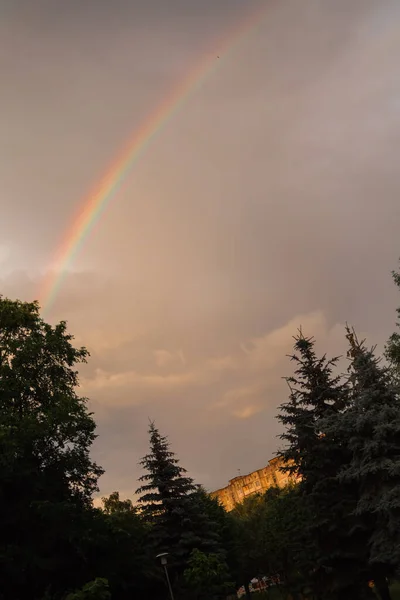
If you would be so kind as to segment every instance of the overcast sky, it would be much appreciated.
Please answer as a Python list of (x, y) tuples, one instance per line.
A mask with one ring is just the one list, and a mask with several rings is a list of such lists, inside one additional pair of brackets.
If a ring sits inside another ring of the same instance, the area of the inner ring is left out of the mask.
[(82, 372), (82, 393), (90, 398), (100, 432), (93, 453), (107, 471), (100, 482), (103, 495), (117, 489), (127, 497), (137, 488), (138, 461), (146, 451), (148, 418), (154, 418), (193, 477), (210, 489), (225, 485), (231, 477), (265, 466), (279, 446), (276, 411), (288, 393), (281, 377), (292, 372), (286, 356), (298, 326), (317, 338), (321, 350), (336, 353), (345, 350), (343, 324), (348, 321), (381, 345), (394, 328), (397, 295), (390, 276), (400, 254), (400, 70), (399, 0), (135, 0), (0, 0), (0, 183), (1, 187), (0, 252), (1, 294), (28, 300), (39, 297), (42, 279), (79, 204), (135, 130), (168, 93), (226, 33), (264, 3), (263, 21), (224, 56), (197, 92), (181, 107), (134, 167), (77, 258), (48, 317), (51, 322), (66, 318), (77, 341), (91, 350), (91, 361)]

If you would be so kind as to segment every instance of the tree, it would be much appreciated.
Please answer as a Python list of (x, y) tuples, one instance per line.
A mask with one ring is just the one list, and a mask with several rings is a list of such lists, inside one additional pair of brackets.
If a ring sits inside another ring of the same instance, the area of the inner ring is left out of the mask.
[(205, 552), (218, 551), (218, 536), (212, 530), (211, 523), (206, 511), (201, 492), (190, 477), (186, 476), (186, 470), (181, 467), (178, 460), (170, 449), (170, 445), (166, 437), (161, 436), (153, 421), (149, 426), (150, 444), (150, 453), (144, 457), (140, 464), (148, 471), (139, 479), (143, 484), (136, 492), (139, 496), (138, 502), (141, 516), (151, 527), (150, 534), (154, 555), (167, 551), (170, 555), (168, 560), (170, 572), (176, 589), (183, 588), (184, 584), (182, 576), (191, 552), (195, 548)]
[(306, 536), (309, 528), (309, 518), (303, 498), (299, 491), (299, 486), (291, 484), (285, 488), (272, 487), (262, 495), (254, 495), (246, 498), (242, 504), (238, 504), (232, 512), (236, 537), (236, 548), (238, 564), (238, 585), (244, 585), (248, 598), (252, 597), (248, 585), (252, 578), (266, 576), (272, 579), (282, 581), (285, 589), (295, 598), (307, 588), (307, 574), (314, 567), (313, 556)]
[(314, 338), (305, 338), (301, 330), (295, 338), (294, 353), (288, 358), (296, 364), (295, 375), (286, 378), (290, 392), (289, 401), (281, 405), (278, 419), (286, 428), (281, 437), (287, 444), (281, 453), (285, 463), (284, 469), (301, 477), (301, 488), (307, 491), (314, 490), (321, 482), (321, 473), (326, 477), (329, 473), (328, 465), (335, 472), (334, 466), (329, 459), (332, 442), (321, 428), (322, 421), (328, 414), (339, 414), (346, 406), (348, 402), (348, 392), (347, 385), (341, 377), (333, 373), (340, 357), (328, 360), (325, 355), (318, 359), (314, 348), (315, 344)]
[(354, 331), (347, 327), (347, 336), (349, 343), (350, 368), (352, 388), (352, 406), (340, 417), (339, 426), (347, 437), (352, 456), (351, 462), (341, 470), (340, 477), (343, 482), (358, 486), (358, 500), (355, 513), (368, 522), (370, 531), (369, 544), (369, 562), (373, 570), (373, 576), (384, 600), (391, 598), (385, 578), (399, 573), (400, 559), (400, 385), (398, 379), (394, 379), (389, 367), (381, 363), (381, 359), (375, 356), (375, 348), (368, 349), (364, 341), (359, 341)]
[(184, 572), (184, 577), (190, 597), (194, 600), (214, 600), (225, 599), (227, 594), (232, 590), (233, 585), (229, 580), (229, 574), (226, 563), (219, 554), (210, 553), (206, 554), (197, 549), (193, 549), (190, 555), (187, 568)]
[(201, 548), (204, 552), (219, 554), (224, 561), (227, 554), (223, 546), (222, 542), (225, 531), (223, 519), (214, 500), (207, 494), (203, 487), (198, 485), (195, 492), (189, 495), (188, 511), (187, 518), (187, 532), (186, 541), (188, 546), (192, 548)]
[(77, 396), (75, 389), (78, 384), (76, 365), (86, 361), (88, 354), (85, 348), (76, 348), (72, 345), (73, 337), (67, 333), (66, 322), (61, 322), (53, 327), (40, 318), (38, 304), (13, 301), (0, 297), (0, 525), (2, 533), (0, 547), (0, 573), (4, 597), (40, 598), (48, 587), (61, 590), (69, 569), (79, 586), (82, 569), (78, 555), (79, 527), (84, 519), (84, 512), (91, 506), (91, 495), (97, 488), (97, 481), (103, 470), (91, 460), (89, 452), (95, 437), (95, 423), (87, 408), (86, 400)]
[(175, 458), (175, 454), (171, 451), (169, 442), (165, 436), (161, 436), (154, 422), (150, 422), (149, 430), (150, 442), (150, 452), (139, 463), (147, 472), (138, 479), (144, 484), (135, 492), (139, 495), (138, 501), (141, 508), (141, 514), (144, 519), (153, 524), (168, 519), (179, 520), (182, 509), (189, 495), (197, 489), (192, 479), (186, 476), (186, 470), (179, 465), (179, 461)]
[(84, 554), (90, 567), (90, 573), (100, 573), (108, 580), (112, 597), (121, 600), (146, 597), (149, 593), (152, 598), (156, 598), (159, 591), (163, 589), (163, 579), (159, 575), (149, 541), (149, 526), (140, 517), (137, 509), (129, 499), (121, 500), (117, 491), (102, 499), (104, 509), (96, 511), (96, 517), (93, 522), (91, 531), (86, 530), (88, 538)]
[(103, 578), (96, 578), (96, 579), (84, 585), (82, 589), (76, 592), (69, 594), (66, 598), (66, 600), (110, 600), (111, 596), (107, 580)]
[(44, 322), (40, 317), (37, 303), (14, 302), (0, 297), (0, 414), (2, 454), (7, 453), (7, 459), (13, 463), (23, 463), (26, 467), (40, 475), (50, 474), (60, 480), (58, 493), (68, 490), (70, 496), (90, 505), (93, 492), (97, 490), (97, 479), (104, 472), (90, 459), (89, 452), (95, 437), (95, 423), (87, 408), (87, 399), (77, 397), (75, 390), (78, 385), (78, 378), (75, 365), (86, 362), (89, 352), (84, 348), (74, 348), (72, 344), (73, 336), (67, 333), (66, 322), (62, 321), (54, 327)]
[[(385, 352), (386, 357), (394, 369), (397, 374), (400, 375), (400, 306), (397, 309), (398, 322), (396, 324), (398, 331), (395, 331), (391, 336), (386, 347)], [(393, 279), (396, 286), (400, 289), (400, 268), (398, 272), (394, 271), (392, 273)]]
[(258, 494), (247, 497), (241, 504), (237, 504), (231, 514), (233, 521), (233, 531), (234, 535), (237, 571), (236, 574), (237, 584), (245, 588), (247, 598), (251, 597), (249, 586), (250, 580), (257, 575), (266, 575), (269, 571), (267, 541), (265, 535), (265, 504), (263, 496)]
[(213, 546), (208, 545), (209, 551), (220, 554), (226, 561), (230, 574), (230, 579), (234, 581), (237, 571), (237, 558), (235, 550), (235, 544), (233, 528), (233, 520), (232, 515), (227, 513), (224, 508), (217, 499), (210, 496), (203, 487), (199, 486), (196, 494), (202, 506), (202, 511), (206, 514), (207, 520), (207, 537)]
[(278, 575), (284, 586), (294, 599), (301, 597), (308, 597), (309, 574), (315, 566), (315, 545), (310, 538), (310, 529), (309, 525), (312, 515), (308, 509), (308, 505), (300, 491), (300, 486), (296, 484), (291, 484), (283, 488), (272, 488), (265, 493), (264, 500), (266, 507), (263, 526), (264, 532), (264, 537), (267, 542), (266, 555), (268, 567), (267, 575), (272, 576)]
[(103, 506), (103, 510), (106, 515), (137, 515), (137, 510), (130, 499), (121, 500), (119, 496), (119, 492), (115, 491), (108, 497), (103, 497), (102, 500)]
[(325, 355), (318, 359), (313, 338), (305, 338), (301, 331), (295, 338), (294, 353), (290, 358), (296, 365), (294, 376), (287, 378), (290, 391), (289, 401), (281, 406), (278, 418), (287, 428), (281, 437), (287, 444), (282, 453), (287, 469), (300, 475), (299, 489), (312, 515), (307, 538), (313, 541), (316, 559), (315, 568), (311, 574), (315, 593), (331, 598), (346, 596), (356, 598), (363, 594), (367, 581), (365, 549), (365, 540), (351, 516), (356, 500), (356, 488), (350, 484), (346, 486), (338, 484), (337, 473), (350, 460), (349, 451), (346, 444), (329, 425), (349, 406), (349, 385), (341, 376), (334, 373), (339, 357), (328, 360)]

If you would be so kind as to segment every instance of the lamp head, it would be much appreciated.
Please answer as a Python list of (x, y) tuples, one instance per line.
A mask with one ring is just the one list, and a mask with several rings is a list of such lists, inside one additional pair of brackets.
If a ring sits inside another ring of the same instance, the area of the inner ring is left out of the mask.
[(156, 558), (159, 558), (161, 562), (162, 565), (166, 565), (167, 563), (167, 557), (169, 553), (165, 552), (166, 553), (161, 553), (156, 556)]

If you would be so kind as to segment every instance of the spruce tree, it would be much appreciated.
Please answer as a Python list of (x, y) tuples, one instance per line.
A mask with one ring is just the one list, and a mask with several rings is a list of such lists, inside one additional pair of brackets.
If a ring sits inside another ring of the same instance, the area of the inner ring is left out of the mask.
[[(386, 357), (393, 368), (397, 376), (400, 378), (400, 306), (397, 309), (398, 322), (396, 323), (397, 329), (391, 336), (386, 347), (385, 352)], [(400, 268), (397, 272), (393, 270), (392, 274), (394, 282), (400, 291)]]
[(138, 500), (143, 517), (150, 522), (155, 522), (161, 517), (167, 517), (178, 516), (184, 503), (190, 494), (194, 492), (197, 488), (192, 479), (186, 475), (186, 470), (179, 465), (179, 461), (170, 449), (170, 444), (167, 438), (161, 435), (156, 427), (154, 422), (150, 422), (149, 430), (150, 442), (150, 452), (139, 463), (147, 472), (138, 479), (144, 484), (135, 492), (140, 495)]
[(287, 378), (290, 391), (289, 401), (281, 405), (279, 419), (286, 429), (280, 438), (287, 442), (282, 454), (289, 470), (300, 475), (299, 493), (312, 517), (307, 537), (310, 541), (308, 552), (315, 554), (315, 566), (312, 576), (314, 590), (318, 593), (323, 592), (324, 598), (340, 598), (344, 594), (350, 598), (363, 597), (360, 591), (367, 579), (366, 564), (363, 548), (364, 539), (354, 532), (351, 516), (356, 499), (354, 486), (338, 484), (337, 475), (343, 465), (349, 461), (349, 453), (344, 443), (328, 425), (344, 411), (349, 403), (349, 388), (342, 376), (334, 373), (340, 356), (329, 360), (325, 355), (319, 358), (314, 350), (315, 342), (313, 338), (306, 338), (300, 330), (295, 338), (294, 353), (290, 357), (296, 365), (294, 376)]
[(325, 355), (318, 359), (314, 348), (315, 344), (314, 338), (305, 338), (301, 330), (295, 338), (294, 351), (289, 357), (296, 365), (294, 376), (286, 378), (290, 392), (289, 401), (281, 405), (278, 420), (287, 428), (280, 437), (287, 443), (281, 454), (285, 462), (284, 469), (300, 476), (302, 489), (309, 493), (321, 484), (321, 474), (326, 478), (331, 473), (335, 474), (336, 461), (332, 461), (332, 455), (336, 450), (335, 441), (328, 437), (323, 429), (324, 420), (328, 415), (339, 414), (348, 404), (348, 386), (341, 376), (332, 373), (340, 357), (328, 360)]
[(400, 385), (397, 378), (393, 378), (391, 369), (375, 356), (375, 348), (368, 349), (363, 341), (359, 341), (354, 331), (347, 328), (347, 336), (350, 346), (349, 355), (351, 359), (352, 406), (341, 416), (340, 425), (342, 430), (348, 438), (348, 444), (352, 454), (351, 463), (341, 470), (341, 478), (343, 482), (358, 485), (358, 500), (355, 513), (364, 518), (370, 527), (369, 548), (369, 561), (384, 600), (390, 597), (385, 580), (387, 576), (398, 574), (400, 566)]
[(218, 515), (214, 513), (215, 507), (215, 501), (210, 498), (202, 486), (198, 485), (195, 492), (189, 496), (190, 502), (188, 506), (189, 510), (186, 516), (187, 529), (185, 537), (187, 545), (193, 548), (199, 548), (204, 552), (219, 554), (225, 559), (227, 555), (222, 543), (223, 535), (220, 524), (218, 521)]
[(142, 517), (152, 525), (152, 539), (157, 553), (166, 552), (171, 553), (173, 564), (180, 565), (186, 553), (183, 538), (186, 534), (184, 525), (189, 511), (189, 497), (197, 489), (191, 477), (186, 476), (186, 470), (180, 466), (178, 460), (170, 449), (170, 445), (168, 439), (160, 434), (153, 421), (149, 426), (150, 446), (150, 452), (139, 463), (147, 472), (138, 479), (142, 484), (136, 492), (139, 496), (138, 501)]
[(139, 496), (138, 502), (142, 517), (151, 524), (151, 537), (155, 553), (167, 552), (171, 555), (168, 560), (177, 590), (182, 582), (182, 575), (193, 549), (197, 549), (203, 552), (221, 553), (221, 541), (217, 531), (207, 511), (207, 504), (204, 498), (204, 493), (186, 473), (171, 449), (168, 439), (160, 433), (152, 421), (149, 428), (150, 442), (150, 451), (139, 464), (148, 471), (138, 479), (143, 485), (136, 492)]

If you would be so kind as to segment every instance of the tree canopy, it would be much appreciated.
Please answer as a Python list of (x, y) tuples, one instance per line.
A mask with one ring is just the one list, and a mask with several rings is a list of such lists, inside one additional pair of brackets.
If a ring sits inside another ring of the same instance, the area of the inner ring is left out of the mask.
[(40, 595), (44, 587), (56, 589), (69, 578), (74, 585), (74, 575), (67, 575), (68, 567), (75, 575), (80, 572), (76, 550), (79, 536), (79, 527), (85, 520), (84, 511), (91, 509), (92, 495), (97, 489), (97, 481), (103, 470), (90, 458), (90, 449), (95, 437), (95, 422), (87, 407), (87, 400), (75, 394), (78, 383), (77, 365), (85, 361), (88, 355), (86, 348), (75, 348), (72, 343), (73, 337), (67, 333), (66, 323), (62, 322), (53, 327), (41, 320), (37, 303), (13, 302), (0, 296), (0, 525), (1, 531), (0, 566), (3, 589), (20, 597)]

